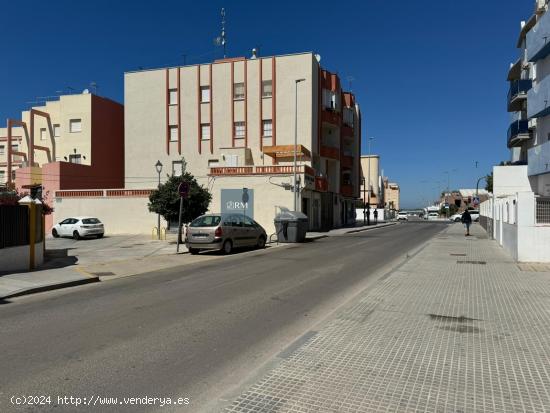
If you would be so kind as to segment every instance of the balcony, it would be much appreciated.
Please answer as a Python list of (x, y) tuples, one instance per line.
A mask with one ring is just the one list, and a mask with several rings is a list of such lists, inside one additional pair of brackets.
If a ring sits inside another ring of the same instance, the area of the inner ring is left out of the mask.
[(326, 178), (318, 176), (316, 176), (315, 179), (315, 190), (322, 192), (327, 192), (328, 190), (328, 181)]
[(529, 120), (519, 120), (514, 122), (510, 126), (508, 130), (508, 146), (509, 148), (521, 145), (524, 142), (532, 138), (532, 136), (529, 130)]
[(528, 32), (526, 38), (527, 42), (527, 59), (531, 62), (536, 62), (545, 58), (550, 54), (550, 14), (545, 12), (539, 19), (536, 25)]
[(320, 155), (324, 157), (336, 160), (340, 160), (340, 155), (339, 150), (338, 148), (321, 145), (320, 150)]
[(324, 122), (332, 124), (338, 126), (340, 126), (342, 122), (341, 115), (340, 113), (330, 109), (324, 108), (321, 112), (321, 118), (322, 122)]
[(528, 175), (533, 176), (548, 173), (550, 173), (550, 141), (545, 143), (534, 147), (528, 150)]
[(550, 112), (550, 107), (548, 104), (550, 101), (550, 76), (546, 76), (540, 81), (535, 84), (528, 92), (527, 118), (537, 118), (547, 116)]
[(341, 136), (344, 138), (353, 138), (354, 136), (354, 132), (353, 128), (347, 125), (342, 125), (341, 130)]
[(341, 194), (345, 197), (353, 197), (354, 195), (354, 190), (353, 185), (347, 184), (343, 184), (345, 185), (341, 185)]
[(341, 159), (341, 166), (347, 168), (351, 168), (353, 167), (354, 157), (352, 156), (343, 156)]
[(508, 111), (513, 112), (522, 110), (523, 106), (523, 102), (527, 99), (528, 92), (532, 87), (532, 81), (529, 79), (522, 79), (520, 80), (515, 80), (510, 82), (510, 87), (509, 89), (507, 103), (508, 101)]
[[(209, 176), (230, 176), (253, 175), (289, 175), (294, 173), (294, 169), (293, 165), (271, 165), (267, 166), (257, 166), (235, 167), (216, 167), (210, 168)], [(307, 165), (298, 165), (296, 171), (296, 173), (308, 175), (313, 177), (315, 176), (315, 172), (313, 168)]]

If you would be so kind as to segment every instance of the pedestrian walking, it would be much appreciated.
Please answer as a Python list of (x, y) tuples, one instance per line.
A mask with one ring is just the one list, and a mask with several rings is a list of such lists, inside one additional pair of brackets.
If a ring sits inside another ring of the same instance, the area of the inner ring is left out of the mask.
[(472, 222), (472, 218), (468, 210), (465, 210), (461, 217), (461, 220), (464, 225), (466, 232), (465, 231), (465, 236), (470, 236), (470, 226)]
[(378, 217), (378, 213), (377, 209), (375, 209), (373, 215), (374, 213), (374, 222), (376, 226), (377, 224)]

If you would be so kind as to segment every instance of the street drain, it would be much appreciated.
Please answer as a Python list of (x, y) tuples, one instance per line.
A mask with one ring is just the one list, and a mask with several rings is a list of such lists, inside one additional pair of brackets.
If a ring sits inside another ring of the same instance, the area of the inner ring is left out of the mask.
[(112, 276), (116, 274), (112, 272), (98, 272), (94, 273), (90, 273), (96, 276)]
[(468, 254), (462, 253), (450, 253), (450, 256), (465, 256)]
[(462, 315), (457, 317), (458, 316), (450, 316), (434, 314), (428, 314), (428, 316), (432, 319), (438, 320), (441, 321), (451, 321), (462, 322), (475, 321), (479, 321), (478, 319), (470, 318)]
[(482, 265), (486, 265), (486, 261), (479, 261), (461, 260), (457, 260), (457, 264), (471, 264)]

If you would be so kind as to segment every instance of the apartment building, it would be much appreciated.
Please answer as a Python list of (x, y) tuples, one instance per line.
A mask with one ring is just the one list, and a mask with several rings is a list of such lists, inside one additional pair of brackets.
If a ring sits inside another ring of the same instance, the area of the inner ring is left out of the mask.
[[(85, 92), (80, 94), (62, 95), (57, 99), (22, 112), (21, 119), (7, 119), (7, 128), (0, 128), (0, 183), (27, 191), (30, 187), (41, 186), (47, 201), (51, 200), (56, 190), (102, 188), (121, 188), (124, 184), (124, 106), (109, 99)], [(51, 216), (47, 221), (47, 228), (51, 227)]]
[[(362, 172), (361, 179), (361, 199), (366, 203), (369, 196), (369, 189), (370, 191), (370, 197), (369, 204), (373, 207), (377, 207), (384, 208), (383, 201), (384, 197), (383, 192), (384, 189), (381, 184), (382, 180), (380, 173), (380, 155), (362, 155), (360, 159)], [(369, 186), (364, 187), (367, 181), (369, 181)], [(370, 173), (368, 172), (370, 167)]]
[[(213, 198), (210, 208), (212, 212), (241, 212), (243, 187), (247, 193), (245, 212), (272, 231), (274, 218), (278, 207), (295, 208), (294, 173), (297, 177), (297, 208), (308, 216), (310, 229), (325, 229), (355, 223), (355, 200), (360, 195), (360, 154), (361, 114), (353, 94), (342, 90), (339, 77), (321, 67), (317, 56), (309, 52), (279, 56), (223, 59), (206, 64), (138, 71), (125, 73), (125, 189), (143, 188), (143, 179), (156, 175), (155, 165), (159, 160), (163, 166), (162, 179), (168, 174), (180, 174), (183, 166), (211, 191)], [(296, 155), (297, 167), (293, 166)]]
[(384, 198), (384, 207), (387, 209), (400, 211), (400, 188), (398, 184), (394, 182), (390, 182), (388, 178), (384, 176), (383, 180), (384, 192), (383, 190)]

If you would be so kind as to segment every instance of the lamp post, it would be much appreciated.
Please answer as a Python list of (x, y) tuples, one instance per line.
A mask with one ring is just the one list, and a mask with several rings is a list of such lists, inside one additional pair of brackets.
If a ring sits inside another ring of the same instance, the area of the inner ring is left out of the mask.
[(370, 188), (370, 172), (371, 166), (370, 168), (371, 148), (371, 143), (373, 139), (374, 141), (374, 137), (370, 137), (367, 139), (368, 155), (368, 173), (367, 186), (368, 184), (367, 193), (367, 225), (371, 226), (370, 225), (370, 199), (371, 195)]
[(363, 206), (363, 217), (364, 215), (363, 224), (365, 227), (366, 223), (366, 193), (366, 185), (365, 178), (363, 175), (362, 179), (363, 189), (363, 201), (364, 199)]
[(297, 126), (298, 106), (298, 100), (297, 91), (298, 83), (305, 81), (305, 78), (295, 79), (295, 125), (294, 148), (294, 169), (293, 180), (294, 202), (294, 211), (297, 211), (298, 197), (298, 191), (297, 170), (297, 132), (298, 124)]
[[(158, 188), (160, 189), (161, 178), (161, 174), (163, 166), (159, 159), (155, 165), (156, 170), (158, 174)], [(157, 220), (157, 230), (158, 240), (160, 240), (160, 213), (158, 213)]]

